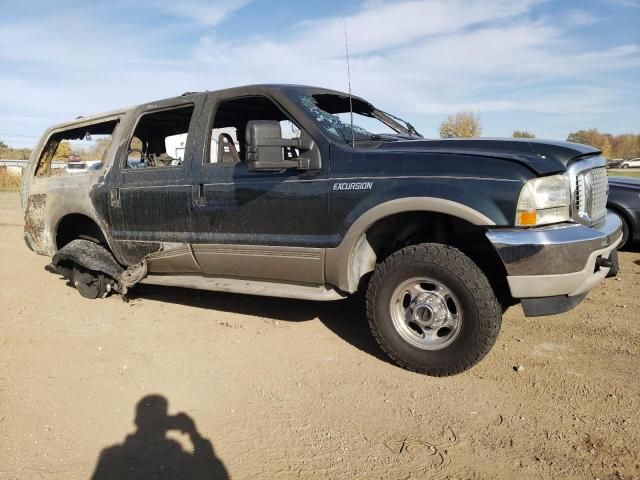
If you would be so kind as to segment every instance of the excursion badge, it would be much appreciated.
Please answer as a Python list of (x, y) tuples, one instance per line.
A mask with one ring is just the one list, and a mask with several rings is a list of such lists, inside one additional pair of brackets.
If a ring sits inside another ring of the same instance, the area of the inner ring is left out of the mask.
[(344, 190), (371, 190), (373, 186), (373, 182), (339, 182), (333, 184), (333, 191)]

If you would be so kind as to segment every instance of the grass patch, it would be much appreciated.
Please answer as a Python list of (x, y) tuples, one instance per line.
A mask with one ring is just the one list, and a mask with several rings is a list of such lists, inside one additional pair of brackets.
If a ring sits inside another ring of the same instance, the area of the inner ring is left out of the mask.
[(21, 181), (20, 175), (17, 175), (7, 171), (6, 169), (0, 169), (0, 190), (6, 191), (7, 190), (11, 191), (15, 191), (19, 190)]
[(608, 171), (608, 175), (611, 176), (620, 176), (640, 178), (640, 169), (609, 169)]

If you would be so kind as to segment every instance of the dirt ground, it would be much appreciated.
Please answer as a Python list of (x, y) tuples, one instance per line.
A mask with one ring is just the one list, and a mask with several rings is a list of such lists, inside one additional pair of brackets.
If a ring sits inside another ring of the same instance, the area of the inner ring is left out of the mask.
[(584, 302), (566, 315), (525, 319), (519, 306), (505, 313), (502, 331), (494, 349), (474, 370), (441, 380), (404, 371), (386, 361), (369, 335), (365, 319), (352, 302), (314, 303), (148, 286), (138, 287), (128, 305), (116, 295), (102, 300), (85, 300), (60, 277), (44, 271), (49, 259), (33, 254), (24, 246), (17, 193), (0, 193), (0, 479), (72, 479), (95, 478), (124, 478), (126, 468), (162, 468), (169, 478), (226, 478), (378, 478), (623, 479), (640, 478), (640, 252), (621, 252), (621, 275), (595, 288)]

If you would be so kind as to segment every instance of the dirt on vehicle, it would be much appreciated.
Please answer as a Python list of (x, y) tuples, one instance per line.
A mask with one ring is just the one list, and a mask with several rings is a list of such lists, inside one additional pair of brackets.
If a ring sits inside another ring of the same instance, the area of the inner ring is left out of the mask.
[(117, 295), (100, 300), (84, 300), (65, 280), (44, 270), (50, 259), (33, 255), (24, 244), (19, 198), (16, 192), (1, 192), (0, 201), (0, 479), (128, 478), (132, 474), (173, 478), (419, 478), (629, 479), (640, 477), (640, 260), (639, 250), (620, 252), (621, 274), (598, 285), (578, 307), (563, 315), (525, 319), (519, 305), (506, 311), (498, 343), (481, 364), (460, 375), (439, 379), (415, 374), (392, 365), (372, 340), (361, 307), (352, 300), (322, 303), (256, 297), (153, 286), (137, 286), (126, 304)]

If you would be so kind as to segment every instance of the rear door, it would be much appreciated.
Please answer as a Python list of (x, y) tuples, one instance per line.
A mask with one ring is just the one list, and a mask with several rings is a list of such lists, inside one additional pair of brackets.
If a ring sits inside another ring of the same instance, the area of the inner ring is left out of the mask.
[(109, 200), (114, 236), (127, 263), (134, 264), (149, 255), (149, 270), (158, 273), (194, 273), (199, 272), (190, 250), (193, 229), (191, 210), (192, 193), (191, 168), (197, 150), (194, 145), (198, 123), (205, 95), (191, 95), (142, 107), (129, 131), (129, 136), (118, 151), (118, 165), (114, 167), (115, 175), (110, 185)]

